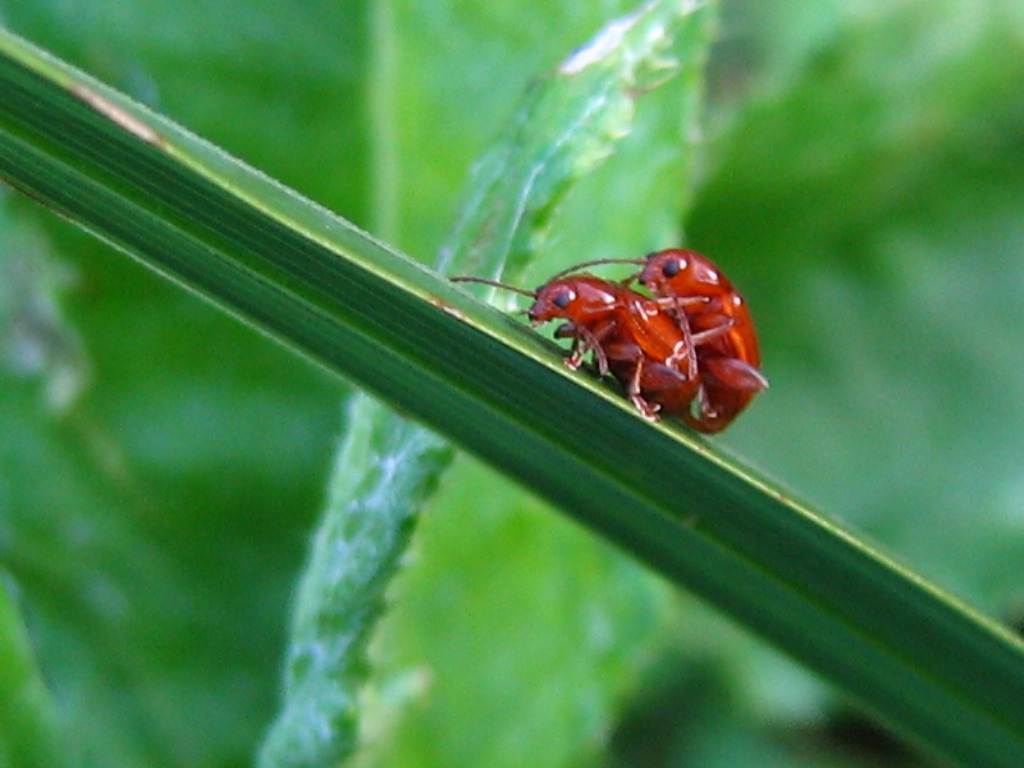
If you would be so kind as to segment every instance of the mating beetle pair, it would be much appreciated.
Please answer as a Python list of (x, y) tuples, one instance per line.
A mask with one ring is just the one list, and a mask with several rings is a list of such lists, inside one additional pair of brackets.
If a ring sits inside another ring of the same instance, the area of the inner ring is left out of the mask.
[[(650, 254), (646, 259), (627, 260), (609, 259), (582, 263), (560, 273), (532, 292), (480, 278), (460, 277), (455, 281), (484, 283), (522, 293), (535, 299), (526, 314), (535, 326), (555, 319), (564, 321), (554, 335), (573, 340), (566, 364), (577, 369), (590, 352), (600, 375), (613, 374), (643, 416), (653, 420), (662, 415), (679, 415), (690, 427), (705, 433), (720, 432), (769, 384), (759, 370), (760, 356), (755, 328), (744, 299), (711, 261), (693, 250), (670, 249)], [(640, 271), (621, 282), (609, 281), (578, 270), (607, 263), (638, 264)], [(648, 296), (628, 287), (637, 281), (653, 295)]]

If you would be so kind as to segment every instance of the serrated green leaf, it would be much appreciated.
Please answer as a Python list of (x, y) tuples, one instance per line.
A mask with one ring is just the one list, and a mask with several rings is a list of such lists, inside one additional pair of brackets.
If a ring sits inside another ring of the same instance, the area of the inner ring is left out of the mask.
[(261, 766), (304, 766), (335, 765), (352, 753), (356, 745), (359, 691), (366, 678), (366, 642), (383, 607), (384, 592), (405, 549), (421, 501), (429, 495), (441, 470), (450, 462), (451, 449), (434, 435), (411, 423), (383, 417), (383, 408), (360, 399), (351, 406), (346, 435), (331, 481), (331, 499), (320, 524), (298, 594), (289, 644), (284, 706), (259, 755)]

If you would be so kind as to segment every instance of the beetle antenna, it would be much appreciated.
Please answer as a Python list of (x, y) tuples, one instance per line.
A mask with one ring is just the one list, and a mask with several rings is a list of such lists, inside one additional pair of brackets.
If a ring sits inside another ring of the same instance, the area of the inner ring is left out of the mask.
[(558, 279), (578, 270), (594, 266), (598, 266), (608, 264), (624, 264), (643, 265), (646, 261), (642, 259), (613, 259), (601, 259), (583, 262), (569, 267), (555, 274), (549, 281), (553, 281)]
[(528, 296), (536, 298), (536, 292), (526, 290), (521, 288), (485, 278), (470, 276), (458, 276), (449, 278), (451, 282), (460, 282), (477, 283), (507, 290)]

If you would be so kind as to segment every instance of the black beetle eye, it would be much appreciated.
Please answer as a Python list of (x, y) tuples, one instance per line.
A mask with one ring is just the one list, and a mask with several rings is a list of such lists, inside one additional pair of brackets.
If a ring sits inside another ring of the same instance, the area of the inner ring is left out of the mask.
[(573, 297), (572, 291), (566, 290), (558, 293), (553, 297), (552, 301), (554, 305), (561, 309), (567, 308)]
[(668, 278), (674, 277), (680, 272), (682, 265), (680, 259), (671, 259), (666, 261), (662, 269), (663, 275)]

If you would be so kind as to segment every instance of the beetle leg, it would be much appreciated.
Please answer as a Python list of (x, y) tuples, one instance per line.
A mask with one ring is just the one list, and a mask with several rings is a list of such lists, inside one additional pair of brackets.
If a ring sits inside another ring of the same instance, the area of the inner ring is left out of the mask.
[(676, 344), (671, 355), (666, 359), (665, 364), (675, 368), (679, 371), (679, 362), (685, 358), (687, 362), (686, 377), (694, 381), (698, 376), (697, 359), (695, 352), (695, 336), (691, 330), (688, 316), (684, 313), (679, 313), (677, 317), (677, 323), (684, 337), (682, 342)]
[(694, 344), (702, 344), (715, 339), (726, 334), (736, 323), (735, 319), (722, 315), (722, 319), (721, 323), (712, 327), (693, 333), (692, 337)]
[(581, 366), (584, 357), (588, 349), (588, 346), (585, 341), (581, 343), (581, 336), (574, 337), (570, 355), (564, 358), (565, 365), (572, 370), (576, 370)]
[(572, 346), (570, 350), (570, 354), (564, 358), (565, 365), (572, 370), (577, 370), (582, 363), (582, 360), (586, 352), (585, 345), (580, 343), (580, 337), (576, 336), (573, 340)]
[(670, 296), (657, 297), (654, 299), (658, 304), (660, 308), (669, 310), (674, 309), (681, 315), (687, 308), (696, 308), (707, 304), (711, 300), (707, 297), (699, 296), (691, 296), (685, 297), (672, 295)]
[[(697, 359), (693, 351), (693, 345), (688, 332), (684, 326), (684, 334), (687, 338), (679, 342), (674, 346), (673, 351), (664, 361), (664, 367), (678, 373), (678, 377), (690, 380), (695, 380), (698, 374)], [(685, 364), (685, 371), (682, 369)]]
[(712, 433), (720, 431), (731, 419), (719, 420), (721, 415), (711, 403), (708, 394), (707, 388), (702, 384), (699, 389), (696, 401), (696, 409), (681, 414), (684, 421), (691, 427), (705, 433)]
[(592, 330), (588, 329), (584, 329), (587, 334), (587, 339), (590, 347), (593, 351), (599, 374), (603, 377), (609, 373), (608, 360), (610, 356), (607, 352), (603, 341), (608, 334), (615, 329), (615, 323), (607, 323)]
[(640, 385), (645, 359), (642, 355), (637, 361), (632, 375), (629, 382), (627, 391), (631, 401), (645, 419), (652, 421), (657, 421), (659, 417), (658, 412), (661, 406), (648, 402), (642, 395)]
[[(718, 313), (699, 313), (699, 317), (706, 322), (710, 320), (716, 323), (712, 327), (693, 332), (690, 336), (690, 341), (697, 345), (705, 343), (726, 334), (736, 323), (735, 319), (726, 315)], [(655, 298), (656, 302), (660, 308), (668, 310), (675, 310), (675, 315), (682, 327), (682, 320), (689, 316), (685, 310), (689, 307), (696, 307), (707, 304), (709, 300), (707, 297), (685, 297), (670, 296)], [(685, 334), (687, 329), (683, 328)]]
[(563, 359), (567, 367), (573, 370), (578, 369), (588, 348), (584, 337), (581, 328), (572, 323), (564, 323), (555, 330), (554, 335), (557, 338), (571, 338), (572, 342), (569, 355)]
[(600, 342), (600, 336), (583, 326), (574, 326), (575, 331), (573, 353), (565, 360), (567, 366), (574, 370), (578, 369), (588, 351), (593, 351), (596, 365), (601, 376), (607, 375), (609, 371), (607, 356)]
[[(643, 396), (641, 383), (650, 377), (646, 365), (648, 361), (639, 345), (629, 342), (618, 342), (606, 346), (607, 356), (614, 361), (622, 363), (632, 363), (632, 369), (629, 374), (628, 381), (622, 381), (621, 368), (617, 372), (630, 400), (644, 418), (656, 422), (661, 405), (651, 403)], [(655, 369), (682, 379), (682, 374), (675, 371), (671, 371), (663, 365), (655, 364)]]
[[(700, 313), (697, 317), (702, 321), (698, 324), (704, 326), (710, 325), (692, 333), (691, 338), (694, 344), (702, 344), (726, 334), (736, 323), (735, 319), (724, 314), (718, 313)], [(683, 317), (690, 317), (677, 311), (676, 317), (681, 321)], [(659, 306), (665, 307), (665, 299), (659, 299)], [(670, 303), (667, 308), (675, 308)]]
[(720, 337), (728, 333), (736, 324), (736, 319), (727, 315), (719, 313), (703, 313), (698, 316), (701, 329), (693, 333), (694, 344), (702, 344)]

